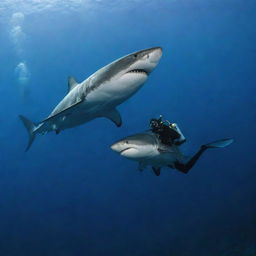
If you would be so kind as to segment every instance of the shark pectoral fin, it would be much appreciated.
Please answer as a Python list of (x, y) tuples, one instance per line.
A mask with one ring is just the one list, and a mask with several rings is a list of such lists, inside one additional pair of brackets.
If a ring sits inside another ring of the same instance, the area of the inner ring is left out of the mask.
[(67, 108), (52, 116), (50, 116), (42, 121), (41, 122), (41, 123), (50, 121), (53, 122), (57, 119), (63, 118), (63, 122), (65, 120), (66, 116), (71, 115), (76, 108), (79, 107), (80, 104), (83, 103), (84, 99), (81, 99), (81, 100), (75, 103)]
[(108, 113), (105, 114), (105, 117), (109, 119), (116, 124), (117, 127), (120, 127), (122, 124), (122, 120), (119, 112), (117, 111), (119, 110), (114, 109), (113, 110), (108, 112)]
[(68, 78), (68, 92), (69, 92), (78, 85), (78, 84), (75, 78), (71, 76), (69, 77)]
[(152, 169), (154, 172), (156, 176), (160, 176), (161, 168), (159, 167), (152, 167)]

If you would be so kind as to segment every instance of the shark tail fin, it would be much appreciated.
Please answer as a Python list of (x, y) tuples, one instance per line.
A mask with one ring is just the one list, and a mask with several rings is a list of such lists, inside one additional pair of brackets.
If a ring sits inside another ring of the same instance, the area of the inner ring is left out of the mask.
[(203, 145), (206, 148), (223, 148), (231, 144), (232, 142), (233, 144), (234, 139), (230, 138), (225, 138), (227, 139), (223, 139), (219, 140)]
[(19, 115), (19, 117), (23, 123), (27, 130), (28, 131), (29, 139), (27, 146), (25, 150), (26, 151), (28, 151), (32, 144), (35, 138), (35, 133), (36, 125), (25, 117), (21, 115)]

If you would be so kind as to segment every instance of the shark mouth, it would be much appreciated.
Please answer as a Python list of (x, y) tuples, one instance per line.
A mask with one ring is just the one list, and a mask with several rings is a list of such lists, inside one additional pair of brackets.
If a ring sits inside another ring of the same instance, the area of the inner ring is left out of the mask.
[(122, 150), (119, 152), (120, 154), (126, 151), (127, 150), (131, 149), (133, 147), (129, 147), (127, 148), (126, 148)]
[(149, 74), (146, 70), (142, 69), (134, 69), (127, 72), (128, 73), (139, 73), (149, 75)]
[(132, 149), (133, 149), (133, 147), (130, 147), (126, 148), (119, 152), (121, 155), (126, 151)]

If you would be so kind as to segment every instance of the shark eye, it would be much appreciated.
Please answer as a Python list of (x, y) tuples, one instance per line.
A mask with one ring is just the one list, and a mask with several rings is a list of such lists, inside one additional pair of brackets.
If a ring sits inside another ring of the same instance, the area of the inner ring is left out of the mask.
[(136, 59), (138, 55), (136, 54), (134, 54), (134, 56)]
[(124, 142), (127, 144), (129, 144), (129, 142), (127, 141)]

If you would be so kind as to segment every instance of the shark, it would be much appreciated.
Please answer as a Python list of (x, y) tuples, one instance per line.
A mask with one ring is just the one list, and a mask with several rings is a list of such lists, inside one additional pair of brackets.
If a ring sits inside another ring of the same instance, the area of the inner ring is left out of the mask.
[(160, 176), (161, 168), (164, 167), (168, 167), (179, 171), (186, 174), (194, 165), (200, 157), (207, 149), (214, 148), (223, 148), (229, 145), (233, 142), (233, 138), (226, 138), (202, 145), (196, 154), (189, 158), (183, 154), (180, 150), (179, 146), (175, 145), (166, 145), (161, 142), (158, 135), (150, 131), (146, 131), (146, 132), (135, 134), (124, 138), (118, 141), (111, 145), (112, 150), (118, 153), (122, 156), (127, 158), (138, 162), (140, 171), (144, 170), (147, 166), (151, 166), (156, 176)]
[(147, 80), (150, 74), (158, 64), (162, 54), (162, 47), (153, 47), (135, 52), (120, 58), (103, 67), (94, 73), (85, 80), (79, 84), (74, 77), (68, 77), (68, 93), (58, 104), (53, 110), (48, 117), (36, 124), (31, 121), (23, 115), (19, 116), (28, 132), (29, 138), (25, 152), (29, 150), (37, 134), (44, 134), (54, 131), (57, 135), (63, 130), (81, 125), (96, 118), (105, 117), (109, 119), (119, 127), (122, 125), (122, 118), (116, 107), (134, 95), (144, 84)]

